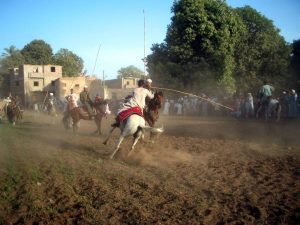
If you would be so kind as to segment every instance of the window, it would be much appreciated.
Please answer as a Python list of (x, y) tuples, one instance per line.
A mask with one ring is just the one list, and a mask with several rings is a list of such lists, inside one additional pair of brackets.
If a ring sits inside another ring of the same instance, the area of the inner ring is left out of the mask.
[(75, 88), (79, 88), (79, 84), (75, 84)]
[(131, 83), (128, 81), (127, 80), (126, 85), (129, 85)]
[(19, 81), (15, 81), (15, 86), (19, 86)]
[(39, 86), (39, 82), (38, 81), (34, 81), (34, 86)]
[(49, 68), (51, 69), (51, 72), (55, 72), (56, 70), (56, 68), (54, 67)]

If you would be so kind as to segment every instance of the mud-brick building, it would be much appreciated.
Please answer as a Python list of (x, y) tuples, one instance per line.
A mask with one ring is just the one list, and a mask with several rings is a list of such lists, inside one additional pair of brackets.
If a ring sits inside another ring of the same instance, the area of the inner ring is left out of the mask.
[(99, 95), (104, 98), (107, 98), (107, 89), (105, 92), (105, 89), (101, 81), (95, 77), (90, 77), (81, 76), (77, 77), (64, 77), (59, 79), (55, 81), (56, 93), (56, 97), (61, 100), (64, 101), (65, 97), (66, 96), (70, 93), (70, 89), (73, 89), (74, 93), (78, 94), (82, 91), (83, 91), (84, 86), (87, 84), (91, 99), (92, 98), (93, 98), (97, 95)]
[(141, 78), (129, 77), (121, 77), (123, 78), (114, 79), (105, 81), (105, 85), (108, 87), (109, 91), (109, 98), (112, 99), (121, 99), (125, 97), (130, 93), (132, 93), (133, 89), (137, 87), (138, 80)]
[(14, 68), (10, 70), (10, 91), (13, 96), (19, 96), (24, 106), (29, 106), (33, 103), (38, 102), (43, 100), (47, 92), (51, 92), (56, 93), (55, 84), (55, 80), (62, 78), (62, 66), (56, 65), (31, 65), (25, 64), (18, 67), (20, 68)]

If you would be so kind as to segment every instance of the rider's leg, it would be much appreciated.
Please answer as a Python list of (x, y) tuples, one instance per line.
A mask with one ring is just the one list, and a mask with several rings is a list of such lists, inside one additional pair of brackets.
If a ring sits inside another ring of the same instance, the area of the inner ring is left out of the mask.
[(94, 116), (95, 116), (95, 113), (94, 113), (92, 108), (90, 104), (89, 103), (85, 103), (85, 105), (89, 114), (89, 115)]

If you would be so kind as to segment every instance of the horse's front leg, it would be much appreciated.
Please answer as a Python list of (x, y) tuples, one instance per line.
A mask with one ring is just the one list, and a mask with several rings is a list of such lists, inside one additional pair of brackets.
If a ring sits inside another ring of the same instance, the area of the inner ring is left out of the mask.
[(107, 137), (104, 141), (103, 144), (106, 145), (112, 133), (116, 127), (112, 127), (112, 128), (109, 133)]
[(281, 111), (281, 105), (279, 105), (277, 111), (277, 117), (276, 122), (279, 122), (280, 121)]
[(102, 134), (101, 129), (101, 127), (102, 117), (98, 118), (94, 118), (96, 119), (94, 120), (96, 124), (97, 128), (97, 130), (93, 133), (96, 134), (101, 135)]
[(73, 124), (72, 125), (74, 134), (75, 133), (77, 133), (78, 128), (78, 124), (79, 120), (74, 120), (73, 118)]
[(262, 106), (260, 105), (256, 112), (256, 119), (260, 118), (259, 117), (259, 114), (262, 109)]
[(264, 112), (265, 117), (265, 121), (268, 121), (269, 117), (269, 116), (271, 113), (271, 108), (268, 106), (266, 106)]

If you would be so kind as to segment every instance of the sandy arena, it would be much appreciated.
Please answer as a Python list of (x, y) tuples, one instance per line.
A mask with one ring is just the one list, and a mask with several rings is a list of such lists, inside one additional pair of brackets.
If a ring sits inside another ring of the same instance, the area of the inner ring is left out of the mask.
[(156, 138), (154, 143), (148, 143), (149, 134), (146, 134), (145, 142), (139, 141), (132, 156), (126, 157), (133, 138), (126, 139), (121, 146), (121, 151), (114, 160), (109, 160), (119, 131), (115, 132), (107, 146), (102, 143), (113, 119), (112, 115), (103, 121), (102, 128), (103, 136), (91, 135), (96, 128), (92, 121), (81, 121), (78, 134), (74, 135), (71, 131), (65, 131), (59, 117), (54, 119), (43, 115), (26, 112), (23, 122), (13, 127), (6, 123), (0, 125), (0, 224), (171, 224), (203, 224), (212, 225), (233, 224), (237, 225), (248, 224), (272, 224), (287, 225), (300, 224), (300, 146), (299, 129), (300, 121), (265, 122), (252, 120), (242, 121), (229, 118), (167, 117), (161, 116), (157, 125), (165, 127), (165, 132)]

